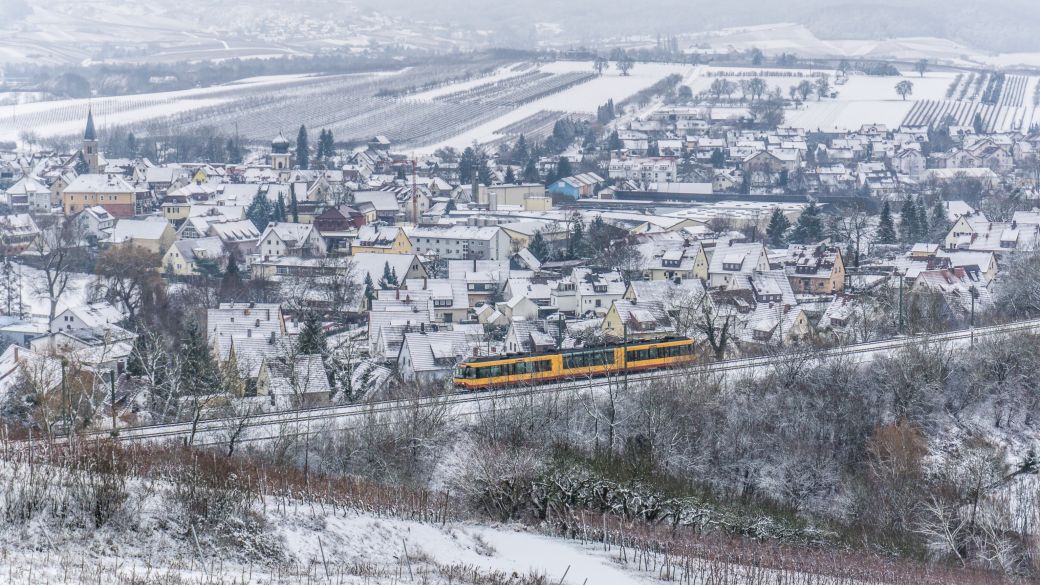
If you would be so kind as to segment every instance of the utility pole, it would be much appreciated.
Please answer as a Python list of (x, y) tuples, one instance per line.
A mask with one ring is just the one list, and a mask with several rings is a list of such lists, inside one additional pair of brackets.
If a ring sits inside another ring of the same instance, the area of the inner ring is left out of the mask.
[(974, 347), (975, 312), (975, 305), (978, 292), (976, 287), (972, 285), (969, 290), (971, 297), (971, 305), (970, 328), (970, 346)]
[(116, 370), (110, 370), (110, 394), (111, 403), (110, 407), (111, 409), (112, 429), (110, 433), (112, 437), (117, 437), (119, 433), (117, 426), (116, 403), (115, 381), (116, 375)]
[(896, 274), (899, 278), (899, 323), (898, 334), (902, 335), (903, 333), (904, 322), (903, 313), (903, 287), (904, 275), (900, 275), (897, 270)]

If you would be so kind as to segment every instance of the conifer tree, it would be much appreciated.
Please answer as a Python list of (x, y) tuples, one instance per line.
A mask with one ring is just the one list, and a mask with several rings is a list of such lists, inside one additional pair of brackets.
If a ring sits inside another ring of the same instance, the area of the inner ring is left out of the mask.
[(365, 287), (364, 295), (369, 302), (373, 301), (376, 297), (375, 289), (375, 285), (372, 278), (371, 273), (367, 273), (364, 281)]
[(270, 202), (263, 193), (257, 193), (252, 201), (246, 211), (246, 217), (251, 220), (255, 227), (262, 232), (272, 220), (274, 216), (274, 209)]
[(527, 246), (528, 250), (534, 257), (540, 261), (545, 261), (549, 256), (549, 248), (547, 243), (540, 230), (536, 230), (533, 235)]
[(297, 164), (300, 169), (305, 170), (310, 169), (309, 160), (310, 154), (307, 130), (305, 126), (301, 124), (297, 138), (296, 150)]
[(778, 248), (786, 246), (786, 234), (791, 225), (785, 214), (778, 208), (773, 211), (769, 224), (767, 227), (767, 234), (768, 242), (771, 247)]
[(289, 211), (291, 215), (293, 223), (299, 223), (299, 213), (297, 197), (294, 191), (290, 196), (290, 207)]
[(930, 236), (930, 228), (928, 216), (923, 200), (919, 198), (915, 201), (914, 205), (916, 216), (916, 235), (915, 240), (921, 242), (928, 240)]
[(507, 168), (504, 178), (504, 184), (515, 184), (516, 182), (515, 175), (513, 170), (511, 166)]
[(533, 159), (528, 161), (523, 173), (523, 181), (526, 183), (537, 183), (541, 182), (541, 177), (538, 171), (535, 161)]
[(90, 169), (89, 165), (86, 160), (81, 151), (77, 156), (76, 164), (75, 162), (74, 169), (77, 175), (81, 175), (88, 174)]
[(814, 243), (823, 239), (824, 233), (824, 229), (819, 208), (815, 202), (810, 202), (808, 206), (803, 210), (798, 219), (792, 232), (790, 240), (796, 243)]
[(180, 347), (182, 357), (184, 361), (180, 373), (180, 387), (183, 395), (197, 396), (221, 392), (221, 378), (219, 368), (215, 361), (205, 336), (195, 319), (187, 322), (182, 333)]
[(279, 193), (277, 201), (274, 210), (273, 217), (273, 221), (278, 222), (285, 222), (287, 215), (285, 203), (283, 194)]
[(885, 244), (894, 244), (896, 241), (896, 233), (891, 211), (890, 204), (887, 200), (882, 207), (876, 236), (878, 243)]
[(318, 315), (315, 311), (308, 311), (305, 315), (302, 324), (300, 332), (297, 338), (297, 352), (302, 355), (321, 355), (325, 358), (328, 354), (328, 348), (326, 336), (320, 319)]
[(900, 237), (904, 243), (912, 243), (916, 238), (919, 233), (919, 229), (917, 209), (912, 199), (905, 199), (901, 208), (900, 227)]
[(519, 164), (524, 164), (528, 161), (530, 156), (529, 149), (525, 136), (521, 134), (512, 148), (511, 155), (512, 162)]

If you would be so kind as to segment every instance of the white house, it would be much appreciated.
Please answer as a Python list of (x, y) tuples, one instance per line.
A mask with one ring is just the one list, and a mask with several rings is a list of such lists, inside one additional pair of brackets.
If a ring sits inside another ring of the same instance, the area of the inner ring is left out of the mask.
[(273, 222), (268, 225), (260, 236), (256, 248), (258, 255), (265, 259), (275, 258), (284, 256), (303, 257), (321, 257), (325, 255), (326, 251), (324, 240), (316, 229), (310, 224), (305, 224), (281, 222)]
[(429, 227), (421, 226), (407, 231), (412, 243), (413, 251), (420, 254), (434, 255), (442, 259), (457, 260), (509, 260), (511, 253), (511, 239), (499, 226), (488, 226), (482, 227), (470, 226)]

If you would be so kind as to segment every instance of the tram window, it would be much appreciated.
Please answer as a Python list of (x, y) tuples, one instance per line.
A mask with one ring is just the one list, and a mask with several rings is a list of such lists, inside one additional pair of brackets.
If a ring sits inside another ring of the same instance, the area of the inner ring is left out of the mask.
[(527, 362), (518, 362), (514, 364), (514, 375), (524, 375), (528, 373), (528, 369), (529, 363)]
[(603, 352), (604, 360), (604, 364), (615, 364), (615, 354), (613, 350), (607, 350)]
[(530, 363), (533, 367), (532, 371), (537, 373), (538, 372), (543, 372), (550, 371), (552, 367), (551, 365), (551, 361), (547, 360), (541, 360)]
[(475, 379), (477, 376), (477, 368), (468, 366), (464, 368), (464, 377), (468, 379)]

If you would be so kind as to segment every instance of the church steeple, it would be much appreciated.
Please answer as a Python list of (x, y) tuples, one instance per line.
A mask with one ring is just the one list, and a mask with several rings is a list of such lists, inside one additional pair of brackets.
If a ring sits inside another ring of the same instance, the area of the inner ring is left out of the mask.
[(99, 172), (100, 164), (99, 147), (96, 130), (91, 109), (88, 109), (88, 114), (81, 153), (86, 161), (90, 173), (95, 174)]
[(83, 137), (85, 141), (97, 141), (97, 136), (94, 122), (92, 113), (92, 109), (88, 109), (88, 115), (85, 132)]

